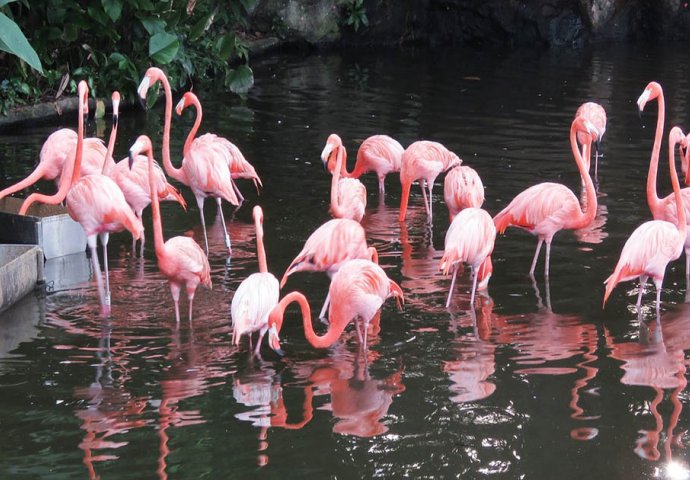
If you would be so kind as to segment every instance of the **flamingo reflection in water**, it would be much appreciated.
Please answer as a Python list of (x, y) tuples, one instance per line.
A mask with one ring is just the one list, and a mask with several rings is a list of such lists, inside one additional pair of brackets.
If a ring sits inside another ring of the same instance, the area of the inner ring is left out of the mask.
[[(658, 409), (664, 399), (664, 390), (671, 390), (670, 399), (672, 410), (665, 430), (664, 453), (667, 464), (673, 462), (672, 447), (684, 448), (681, 438), (684, 432), (674, 433), (682, 411), (682, 404), (679, 396), (687, 387), (685, 350), (690, 349), (690, 305), (683, 304), (668, 312), (655, 322), (645, 323), (639, 314), (639, 339), (635, 342), (617, 341), (610, 331), (605, 330), (606, 343), (612, 358), (623, 362), (621, 368), (624, 372), (620, 383), (630, 386), (645, 386), (654, 389), (654, 397), (647, 407), (654, 419), (654, 430), (639, 429), (640, 437), (636, 440), (634, 450), (637, 455), (644, 459), (655, 461), (662, 459), (658, 444), (663, 437), (664, 419)], [(631, 405), (629, 411), (637, 409)]]

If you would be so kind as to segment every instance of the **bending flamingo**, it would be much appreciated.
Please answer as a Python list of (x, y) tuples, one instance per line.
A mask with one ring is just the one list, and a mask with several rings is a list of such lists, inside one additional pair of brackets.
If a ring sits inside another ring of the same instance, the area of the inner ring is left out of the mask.
[(299, 292), (292, 292), (284, 297), (273, 310), (269, 317), (269, 345), (273, 350), (282, 355), (279, 342), (279, 333), (282, 327), (285, 309), (293, 302), (299, 303), (302, 313), (305, 335), (310, 344), (316, 348), (327, 348), (337, 341), (348, 324), (354, 320), (361, 347), (366, 351), (368, 326), (387, 298), (396, 297), (400, 307), (404, 301), (402, 289), (393, 281), (388, 278), (383, 270), (375, 263), (368, 260), (356, 259), (346, 262), (334, 276), (329, 288), (329, 295), (332, 299), (329, 311), (330, 326), (326, 334), (319, 336), (313, 331), (310, 306), (304, 295)]
[[(80, 177), (83, 152), (83, 110), (88, 98), (88, 86), (83, 80), (79, 85), (79, 123), (77, 147), (71, 179), (63, 178), (58, 193), (53, 196), (33, 194), (23, 203), (19, 213), (23, 215), (34, 201), (51, 204), (59, 204), (65, 197), (69, 215), (82, 226), (87, 237), (87, 243), (91, 251), (91, 258), (97, 282), (101, 303), (104, 313), (108, 313), (110, 308), (110, 297), (107, 246), (109, 234), (127, 229), (137, 239), (143, 234), (143, 227), (140, 220), (136, 217), (127, 203), (122, 192), (112, 179), (99, 173)], [(103, 249), (105, 276), (105, 293), (104, 293), (96, 249), (97, 237), (99, 235)]]
[(462, 210), (466, 208), (481, 208), (484, 201), (484, 188), (481, 179), (476, 171), (468, 166), (456, 166), (449, 170), (444, 180), (444, 199), (449, 211), (450, 222), (452, 222), (455, 216)]
[[(283, 276), (280, 284), (281, 288), (285, 285), (288, 276), (296, 272), (307, 271), (326, 272), (331, 279), (344, 262), (353, 259), (368, 259), (377, 262), (378, 256), (375, 248), (367, 246), (364, 229), (358, 222), (348, 219), (332, 219), (322, 225), (310, 235), (301, 251), (290, 264)], [(324, 319), (331, 296), (327, 296), (321, 311), (319, 318)]]
[[(207, 133), (198, 138), (205, 138), (210, 142), (214, 142), (227, 152), (228, 161), (232, 179), (248, 179), (252, 180), (258, 193), (260, 187), (262, 187), (262, 183), (255, 169), (245, 158), (237, 146), (236, 146), (228, 140), (215, 134)], [(201, 123), (202, 115), (201, 103), (193, 92), (186, 92), (176, 106), (176, 114), (181, 116), (183, 109), (193, 104), (196, 110), (196, 117), (194, 125), (188, 136), (183, 149), (185, 157), (195, 141), (195, 136)], [(244, 198), (234, 182), (232, 183), (240, 204), (244, 201)]]
[(249, 338), (251, 349), (251, 333), (258, 331), (260, 335), (253, 353), (258, 356), (263, 337), (268, 329), (268, 317), (271, 311), (277, 304), (279, 300), (279, 283), (275, 276), (268, 272), (265, 251), (263, 241), (263, 212), (260, 206), (254, 206), (253, 215), (256, 231), (257, 253), (260, 272), (252, 274), (241, 282), (233, 297), (231, 305), (231, 316), (233, 328), (233, 343), (238, 346), (242, 336), (246, 334)]
[(675, 166), (674, 150), (677, 143), (686, 141), (680, 128), (674, 126), (669, 135), (669, 155), (670, 171), (676, 207), (677, 217), (673, 222), (661, 220), (648, 221), (636, 228), (625, 244), (613, 273), (605, 280), (606, 287), (603, 304), (605, 304), (612, 291), (619, 282), (639, 278), (640, 284), (636, 306), (639, 312), (645, 283), (650, 276), (656, 287), (656, 311), (660, 310), (660, 296), (666, 267), (669, 262), (677, 259), (681, 255), (686, 239), (687, 226), (686, 221), (686, 211), (683, 207), (680, 187)]
[[(453, 275), (445, 308), (449, 307), (453, 289), (457, 274), (459, 264), (463, 262), (467, 263), (471, 266), (472, 276), (472, 287), (470, 305), (474, 305), (474, 300), (480, 268), (486, 263), (484, 269), (491, 268), (490, 256), (494, 246), (496, 230), (491, 216), (483, 209), (470, 207), (463, 210), (454, 218), (446, 234), (445, 241), (445, 251), (439, 266), (446, 276), (452, 269)], [(490, 275), (490, 272), (484, 272), (484, 276)]]
[[(439, 143), (428, 141), (418, 141), (408, 146), (403, 155), (400, 173), (400, 179), (402, 187), (402, 193), (399, 216), (400, 223), (405, 220), (411, 186), (414, 181), (419, 180), (422, 191), (425, 208), (431, 224), (432, 218), (432, 192), (435, 179), (442, 172), (462, 163), (459, 157)], [(427, 187), (428, 189), (428, 202), (427, 199)]]
[(341, 178), (341, 171), (344, 170), (344, 164), (346, 156), (346, 151), (339, 137), (335, 134), (331, 134), (321, 155), (322, 161), (327, 168), (331, 157), (336, 156), (336, 162), (332, 172), (330, 213), (334, 218), (348, 218), (360, 222), (364, 216), (367, 199), (367, 194), (366, 189), (360, 181), (354, 178)]
[[(148, 89), (159, 81), (163, 84), (166, 97), (162, 152), (162, 159), (165, 170), (168, 175), (191, 188), (197, 201), (201, 219), (207, 255), (209, 250), (203, 208), (205, 198), (209, 196), (214, 197), (217, 201), (225, 234), (225, 243), (229, 253), (231, 253), (231, 245), (222, 210), (221, 200), (224, 199), (235, 206), (239, 205), (239, 201), (236, 195), (228, 166), (227, 154), (222, 147), (212, 142), (203, 141), (201, 137), (194, 142), (183, 160), (181, 168), (175, 168), (172, 164), (170, 156), (170, 127), (172, 111), (172, 95), (170, 85), (163, 71), (155, 67), (150, 67), (147, 71), (138, 88), (138, 93), (141, 99), (145, 100)], [(200, 123), (201, 113), (196, 120)]]
[[(129, 157), (115, 163), (113, 154), (118, 128), (120, 95), (116, 90), (112, 95), (113, 124), (106, 154), (106, 159), (103, 165), (103, 174), (111, 177), (122, 191), (126, 200), (139, 220), (141, 220), (143, 211), (151, 202), (150, 189), (149, 185), (147, 160), (145, 156), (141, 156), (140, 161), (134, 163), (133, 168), (129, 168)], [(167, 182), (164, 172), (154, 159), (154, 173), (156, 189), (159, 200), (164, 201), (177, 201), (186, 211), (186, 202), (178, 190)], [(143, 250), (146, 236), (141, 235), (141, 255), (143, 258)], [(133, 239), (132, 250), (134, 256), (136, 240)]]
[[(377, 175), (378, 179), (379, 191), (381, 194), (385, 192), (385, 187), (384, 182), (386, 174), (400, 171), (404, 149), (400, 143), (389, 136), (385, 135), (374, 135), (369, 137), (360, 145), (353, 171), (349, 173), (346, 168), (346, 155), (344, 154), (343, 165), (341, 171), (341, 175), (346, 178), (358, 178), (363, 174), (373, 170)], [(329, 137), (329, 143), (332, 139), (335, 146), (342, 146), (342, 140), (334, 134)], [(328, 163), (328, 169), (332, 174), (335, 167), (335, 159), (331, 157)]]
[(498, 233), (503, 233), (509, 225), (521, 228), (538, 237), (538, 243), (529, 273), (533, 275), (542, 244), (546, 241), (545, 277), (549, 277), (550, 250), (553, 236), (562, 229), (579, 229), (588, 226), (596, 216), (597, 198), (592, 180), (586, 168), (576, 141), (576, 133), (581, 132), (594, 136), (598, 134), (595, 127), (583, 117), (577, 116), (571, 124), (570, 135), (571, 148), (585, 188), (587, 210), (583, 212), (577, 197), (571, 190), (561, 184), (546, 182), (535, 185), (517, 195), (494, 219)]
[(604, 108), (599, 104), (592, 102), (586, 102), (579, 107), (576, 112), (576, 116), (582, 116), (594, 126), (598, 133), (593, 139), (590, 135), (577, 134), (577, 141), (582, 147), (582, 153), (587, 171), (589, 171), (591, 159), (590, 161), (592, 143), (596, 146), (595, 159), (595, 169), (594, 173), (595, 179), (598, 175), (598, 157), (600, 156), (599, 145), (606, 129), (607, 118)]
[[(675, 223), (678, 216), (676, 210), (675, 193), (670, 194), (664, 198), (659, 199), (656, 187), (658, 166), (665, 119), (665, 103), (662, 87), (656, 82), (650, 82), (637, 101), (640, 112), (644, 110), (645, 105), (651, 100), (657, 99), (658, 105), (658, 114), (655, 135), (647, 181), (647, 200), (654, 219)], [(685, 239), (684, 248), (686, 259), (686, 286), (690, 286), (690, 235)], [(690, 188), (683, 188), (680, 192), (686, 218), (690, 218)]]
[[(197, 287), (201, 284), (208, 288), (212, 288), (209, 261), (201, 248), (191, 237), (177, 236), (164, 241), (160, 211), (159, 198), (154, 194), (151, 201), (153, 218), (154, 244), (160, 272), (168, 279), (175, 307), (176, 322), (180, 322), (179, 305), (180, 290), (185, 288), (189, 302), (189, 321), (192, 322), (193, 301)], [(130, 149), (130, 165), (133, 165), (138, 155), (145, 154), (148, 160), (149, 185), (151, 190), (155, 190), (155, 174), (151, 140), (146, 135), (140, 135)]]

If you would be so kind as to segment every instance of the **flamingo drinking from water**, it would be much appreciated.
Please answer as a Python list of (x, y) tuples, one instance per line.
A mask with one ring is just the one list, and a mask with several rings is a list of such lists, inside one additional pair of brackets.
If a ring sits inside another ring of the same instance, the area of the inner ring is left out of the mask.
[(686, 221), (686, 215), (675, 165), (675, 147), (677, 143), (686, 141), (680, 128), (674, 126), (669, 135), (669, 158), (671, 177), (676, 207), (677, 217), (673, 222), (662, 220), (656, 220), (648, 221), (637, 227), (625, 243), (618, 262), (612, 274), (605, 280), (606, 287), (603, 304), (605, 304), (612, 291), (619, 282), (639, 278), (640, 284), (636, 306), (639, 312), (645, 283), (650, 276), (656, 287), (656, 312), (660, 310), (660, 296), (666, 267), (669, 262), (679, 258), (685, 245), (687, 228)]
[[(208, 255), (208, 243), (203, 208), (205, 198), (209, 196), (216, 198), (220, 212), (225, 234), (225, 243), (229, 253), (231, 253), (231, 245), (222, 210), (221, 200), (224, 199), (233, 205), (239, 205), (228, 166), (227, 154), (223, 148), (212, 142), (200, 141), (198, 147), (191, 148), (183, 160), (181, 168), (175, 168), (172, 164), (170, 154), (170, 127), (172, 111), (172, 94), (169, 82), (163, 71), (155, 67), (150, 67), (147, 71), (138, 88), (138, 93), (141, 99), (145, 100), (148, 89), (157, 82), (161, 81), (165, 92), (165, 117), (163, 134), (162, 157), (164, 168), (168, 175), (191, 188), (197, 201), (203, 229), (207, 255)], [(200, 122), (201, 115), (197, 118)]]
[(468, 166), (460, 165), (449, 170), (444, 180), (444, 199), (449, 211), (450, 222), (462, 210), (466, 208), (481, 208), (484, 201), (484, 188), (481, 179), (476, 171)]
[(581, 116), (590, 122), (596, 129), (598, 133), (593, 139), (592, 136), (578, 133), (577, 138), (578, 143), (582, 146), (582, 154), (587, 171), (589, 171), (591, 159), (590, 161), (592, 145), (593, 142), (596, 148), (595, 157), (595, 168), (594, 177), (596, 178), (598, 174), (598, 168), (599, 146), (601, 140), (605, 132), (607, 120), (606, 113), (602, 106), (594, 102), (585, 102), (576, 110), (576, 117)]
[(364, 215), (366, 206), (367, 196), (366, 188), (360, 181), (354, 178), (341, 178), (341, 175), (346, 157), (346, 151), (339, 137), (335, 134), (331, 134), (328, 139), (325, 147), (322, 152), (321, 157), (323, 163), (327, 168), (331, 157), (336, 156), (336, 162), (332, 172), (330, 213), (334, 218), (348, 218), (360, 222)]
[[(209, 261), (201, 248), (191, 237), (177, 236), (164, 241), (161, 218), (159, 200), (154, 194), (151, 199), (155, 250), (158, 261), (159, 270), (168, 279), (172, 296), (174, 301), (176, 320), (179, 324), (180, 317), (179, 310), (179, 299), (182, 288), (186, 290), (189, 302), (189, 321), (192, 322), (192, 315), (193, 301), (197, 287), (201, 284), (208, 288), (212, 288)], [(151, 140), (146, 135), (140, 135), (130, 149), (130, 164), (132, 166), (140, 154), (145, 154), (148, 160), (149, 185), (151, 190), (155, 190), (155, 174)]]
[[(422, 191), (425, 208), (431, 224), (432, 218), (432, 192), (435, 179), (442, 172), (462, 163), (459, 157), (439, 143), (430, 141), (418, 141), (408, 146), (403, 155), (400, 173), (400, 179), (402, 187), (402, 193), (399, 216), (399, 223), (405, 220), (411, 186), (414, 181), (419, 180)], [(428, 201), (427, 198), (427, 188), (428, 190)]]
[(279, 342), (279, 335), (283, 322), (285, 309), (294, 301), (301, 306), (305, 335), (310, 344), (316, 348), (327, 348), (338, 340), (346, 327), (351, 321), (355, 322), (359, 341), (362, 348), (366, 351), (368, 326), (387, 298), (396, 297), (400, 306), (403, 301), (403, 290), (393, 281), (388, 278), (383, 270), (375, 263), (368, 260), (356, 259), (345, 262), (334, 276), (329, 289), (330, 304), (329, 313), (330, 325), (326, 334), (319, 336), (313, 331), (310, 306), (305, 296), (299, 292), (292, 292), (284, 297), (269, 315), (269, 346), (278, 353), (282, 354)]
[(268, 316), (279, 300), (279, 291), (280, 287), (278, 281), (274, 275), (268, 272), (265, 251), (263, 241), (263, 212), (260, 206), (254, 206), (253, 215), (256, 231), (257, 253), (259, 268), (259, 273), (254, 273), (244, 279), (235, 292), (231, 304), (231, 314), (233, 329), (233, 344), (238, 345), (242, 336), (246, 334), (249, 338), (251, 347), (251, 335), (255, 332), (260, 332), (254, 352), (258, 357), (262, 340), (268, 328)]
[(588, 226), (596, 216), (597, 200), (593, 183), (577, 145), (576, 136), (577, 132), (595, 136), (598, 135), (596, 128), (582, 116), (577, 116), (571, 124), (570, 137), (571, 148), (585, 188), (587, 209), (583, 212), (577, 197), (571, 190), (561, 184), (546, 182), (535, 185), (518, 194), (505, 208), (494, 217), (494, 222), (499, 233), (503, 233), (509, 226), (519, 227), (538, 237), (538, 243), (529, 273), (533, 275), (542, 244), (546, 241), (545, 277), (549, 277), (550, 249), (553, 236), (563, 229), (579, 229)]

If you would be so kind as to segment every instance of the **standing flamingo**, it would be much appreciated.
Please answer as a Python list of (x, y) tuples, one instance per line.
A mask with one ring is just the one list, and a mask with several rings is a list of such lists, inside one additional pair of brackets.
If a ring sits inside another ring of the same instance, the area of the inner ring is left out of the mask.
[(656, 220), (648, 221), (637, 227), (626, 242), (614, 271), (605, 281), (606, 287), (604, 298), (604, 306), (612, 291), (619, 282), (639, 278), (640, 284), (636, 306), (639, 312), (641, 307), (641, 301), (647, 279), (651, 277), (656, 287), (656, 312), (660, 311), (660, 294), (666, 267), (669, 262), (677, 259), (681, 254), (686, 241), (686, 215), (675, 165), (675, 147), (677, 143), (686, 141), (680, 128), (674, 126), (669, 135), (669, 158), (671, 177), (676, 207), (677, 217), (673, 222), (662, 220)]
[[(154, 194), (151, 198), (155, 250), (160, 271), (168, 279), (175, 307), (176, 322), (180, 322), (179, 305), (180, 290), (184, 287), (187, 293), (189, 304), (189, 321), (192, 322), (192, 315), (193, 301), (197, 287), (200, 283), (207, 288), (212, 288), (209, 261), (201, 248), (191, 237), (177, 236), (164, 241), (158, 197)], [(155, 177), (151, 139), (144, 135), (140, 135), (130, 149), (130, 165), (132, 165), (139, 154), (145, 154), (148, 159), (149, 184), (151, 191), (155, 190)]]
[[(353, 220), (347, 219), (333, 219), (326, 222), (313, 232), (306, 241), (304, 247), (287, 268), (280, 282), (281, 289), (285, 284), (288, 276), (296, 272), (305, 271), (325, 271), (331, 279), (344, 262), (353, 259), (368, 259), (377, 262), (378, 256), (375, 248), (367, 246), (364, 229), (360, 224)], [(324, 319), (330, 298), (330, 291), (321, 310), (319, 318)]]
[[(344, 154), (343, 165), (341, 171), (341, 175), (346, 178), (353, 178), (358, 179), (361, 175), (370, 171), (374, 171), (377, 175), (380, 195), (386, 192), (384, 182), (386, 174), (400, 171), (404, 149), (399, 142), (387, 135), (373, 135), (364, 140), (360, 146), (358, 151), (355, 165), (352, 172), (348, 172), (346, 168), (346, 155)], [(335, 133), (329, 136), (328, 142), (333, 142), (334, 146), (342, 146), (342, 141)], [(330, 156), (328, 164), (328, 169), (332, 174), (335, 167), (335, 159)]]
[[(262, 183), (255, 169), (245, 158), (238, 147), (225, 138), (212, 134), (208, 133), (198, 137), (217, 144), (226, 151), (230, 169), (231, 177), (234, 180), (239, 178), (252, 180), (258, 193), (260, 187), (262, 187)], [(186, 156), (196, 140), (195, 136), (201, 123), (202, 115), (202, 111), (200, 102), (195, 94), (191, 91), (185, 93), (176, 106), (176, 111), (177, 115), (181, 115), (183, 110), (188, 106), (193, 105), (196, 110), (196, 118), (192, 129), (188, 135), (182, 152)], [(244, 201), (244, 198), (234, 182), (232, 183), (240, 204)]]
[(231, 314), (233, 329), (233, 344), (238, 345), (242, 336), (246, 334), (249, 338), (251, 347), (251, 336), (253, 332), (259, 331), (259, 337), (254, 352), (258, 357), (262, 340), (268, 328), (268, 316), (279, 300), (279, 293), (280, 287), (278, 281), (274, 275), (268, 272), (265, 251), (263, 241), (263, 211), (258, 205), (253, 208), (253, 215), (256, 231), (257, 253), (260, 272), (252, 274), (241, 282), (233, 297), (231, 305)]
[[(239, 205), (239, 201), (236, 195), (228, 166), (226, 154), (223, 148), (212, 142), (203, 141), (201, 137), (194, 142), (183, 160), (181, 168), (175, 168), (172, 164), (170, 156), (170, 127), (172, 111), (172, 94), (169, 82), (163, 71), (155, 67), (150, 67), (147, 71), (138, 88), (138, 93), (141, 99), (145, 100), (148, 89), (159, 81), (163, 84), (166, 99), (165, 106), (165, 115), (163, 135), (162, 156), (163, 164), (166, 172), (169, 176), (190, 187), (194, 194), (199, 208), (207, 255), (209, 251), (203, 208), (205, 197), (210, 196), (216, 198), (221, 215), (225, 236), (225, 243), (230, 255), (231, 245), (222, 210), (221, 200), (224, 199), (233, 205)], [(201, 113), (196, 120), (200, 123)]]
[(589, 171), (591, 150), (592, 143), (596, 146), (595, 159), (595, 166), (594, 177), (597, 178), (598, 174), (598, 157), (600, 156), (599, 147), (600, 142), (605, 132), (607, 120), (606, 113), (602, 106), (593, 102), (585, 102), (576, 110), (576, 116), (582, 116), (594, 126), (598, 133), (593, 139), (590, 135), (580, 134), (577, 135), (577, 141), (582, 147), (582, 153), (587, 171)]
[[(402, 193), (399, 216), (399, 223), (405, 220), (411, 186), (415, 180), (420, 180), (425, 208), (431, 224), (432, 220), (432, 192), (435, 179), (442, 172), (462, 163), (459, 157), (439, 143), (428, 141), (418, 141), (408, 146), (403, 155), (400, 173), (400, 179), (402, 187)], [(428, 202), (426, 191), (428, 187)]]
[[(23, 203), (19, 213), (23, 216), (34, 201), (51, 204), (59, 204), (65, 197), (69, 215), (82, 226), (87, 237), (87, 243), (91, 252), (91, 258), (97, 282), (102, 309), (106, 315), (110, 309), (110, 297), (107, 246), (109, 234), (128, 229), (137, 240), (143, 233), (143, 226), (126, 202), (123, 194), (112, 179), (99, 173), (80, 177), (83, 152), (83, 109), (88, 97), (88, 86), (83, 80), (79, 85), (79, 123), (77, 149), (73, 162), (72, 177), (62, 179), (59, 191), (53, 196), (33, 194)], [(103, 249), (105, 276), (105, 293), (104, 293), (96, 249), (97, 243), (97, 235), (100, 239)]]
[(538, 237), (538, 243), (529, 273), (533, 275), (542, 244), (546, 241), (545, 277), (549, 277), (550, 249), (553, 236), (562, 229), (579, 229), (588, 226), (595, 217), (597, 208), (597, 198), (591, 177), (585, 167), (584, 161), (577, 146), (576, 133), (581, 132), (595, 136), (599, 133), (590, 122), (579, 115), (571, 123), (570, 138), (571, 148), (585, 187), (587, 210), (583, 212), (577, 197), (571, 190), (561, 184), (546, 182), (535, 185), (518, 194), (505, 208), (494, 217), (494, 222), (499, 233), (503, 233), (509, 225), (524, 229)]
[(269, 317), (269, 346), (278, 353), (282, 354), (279, 342), (279, 333), (282, 327), (285, 309), (291, 302), (299, 302), (302, 313), (305, 335), (310, 344), (316, 348), (327, 348), (337, 341), (346, 327), (351, 321), (355, 321), (359, 343), (365, 351), (367, 347), (367, 333), (369, 324), (388, 297), (396, 297), (400, 307), (404, 301), (402, 289), (393, 281), (388, 278), (383, 270), (375, 263), (368, 260), (356, 259), (346, 262), (334, 276), (329, 288), (329, 295), (332, 299), (329, 311), (330, 326), (327, 333), (322, 336), (316, 335), (312, 326), (310, 306), (305, 296), (299, 292), (292, 292), (284, 297), (273, 310)]
[[(647, 102), (654, 99), (658, 100), (658, 115), (654, 141), (647, 181), (647, 200), (654, 219), (675, 223), (678, 216), (676, 211), (675, 192), (663, 198), (659, 199), (656, 188), (658, 165), (664, 126), (665, 114), (665, 103), (662, 87), (656, 82), (650, 82), (637, 101), (640, 112), (642, 112)], [(686, 287), (690, 287), (690, 235), (685, 239), (684, 246), (686, 258)], [(683, 188), (680, 192), (686, 218), (690, 218), (690, 188)], [(679, 142), (682, 149), (685, 141)]]
[[(126, 200), (139, 220), (141, 220), (143, 211), (151, 202), (147, 161), (146, 157), (141, 156), (140, 161), (134, 163), (133, 168), (129, 168), (129, 157), (115, 163), (113, 156), (114, 146), (116, 141), (118, 125), (120, 96), (119, 92), (115, 91), (112, 94), (113, 124), (106, 154), (106, 159), (103, 165), (103, 174), (111, 177), (122, 191)], [(154, 172), (157, 195), (161, 201), (177, 201), (186, 211), (186, 202), (178, 190), (168, 182), (163, 171), (154, 159)], [(141, 250), (140, 254), (143, 258), (143, 250), (146, 236), (141, 235)], [(132, 251), (134, 256), (136, 242), (133, 238)]]
[(477, 280), (480, 268), (490, 256), (494, 246), (496, 230), (491, 216), (483, 209), (470, 207), (463, 210), (454, 218), (447, 232), (445, 239), (445, 251), (439, 266), (446, 276), (452, 269), (453, 275), (445, 308), (449, 307), (452, 293), (459, 265), (462, 261), (471, 265), (472, 276), (472, 289), (470, 301), (470, 305), (474, 305), (474, 299), (477, 286)]
[(360, 222), (364, 216), (367, 199), (367, 194), (366, 189), (360, 181), (354, 178), (340, 178), (346, 157), (346, 151), (339, 137), (335, 134), (331, 134), (321, 155), (322, 163), (327, 167), (331, 157), (335, 155), (336, 159), (335, 167), (332, 172), (330, 214), (336, 218), (348, 218)]
[(466, 208), (481, 208), (484, 201), (484, 188), (481, 179), (476, 171), (470, 167), (460, 165), (450, 169), (444, 180), (444, 199), (449, 211), (450, 222), (462, 210)]

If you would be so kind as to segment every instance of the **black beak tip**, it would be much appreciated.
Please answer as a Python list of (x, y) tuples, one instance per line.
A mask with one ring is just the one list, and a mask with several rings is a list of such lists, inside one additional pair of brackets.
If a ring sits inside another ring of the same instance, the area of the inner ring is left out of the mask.
[(113, 127), (117, 128), (118, 127), (119, 115), (115, 114), (114, 116), (113, 114)]
[(133, 167), (134, 161), (134, 152), (130, 151), (129, 154), (129, 167), (130, 171)]
[(145, 98), (143, 98), (139, 96), (138, 98), (141, 106), (144, 110), (148, 110), (148, 106)]
[(278, 356), (283, 357), (285, 356), (285, 351), (280, 348), (276, 348), (278, 349), (274, 349), (274, 351)]

